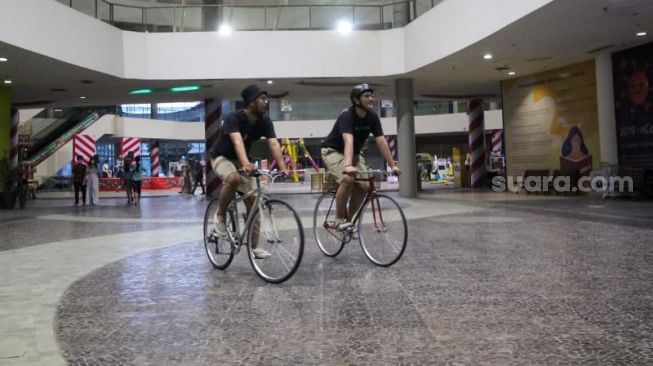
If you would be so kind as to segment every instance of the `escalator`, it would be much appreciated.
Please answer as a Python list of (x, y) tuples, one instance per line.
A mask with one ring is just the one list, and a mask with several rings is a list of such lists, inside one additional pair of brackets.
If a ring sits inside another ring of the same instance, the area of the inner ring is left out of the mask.
[[(37, 165), (73, 138), (74, 135), (81, 132), (97, 120), (103, 115), (109, 113), (115, 113), (115, 108), (99, 107), (78, 107), (64, 110), (58, 114), (57, 118), (47, 124), (33, 135), (33, 145), (27, 152), (23, 160), (28, 160), (33, 166)], [(46, 115), (39, 114), (34, 118), (42, 118)]]

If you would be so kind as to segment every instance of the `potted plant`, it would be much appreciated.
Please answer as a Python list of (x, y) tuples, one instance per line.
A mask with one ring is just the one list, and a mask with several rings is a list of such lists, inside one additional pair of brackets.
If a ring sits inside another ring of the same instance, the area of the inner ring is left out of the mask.
[(3, 209), (13, 209), (16, 202), (16, 192), (19, 175), (17, 170), (11, 167), (9, 160), (6, 156), (1, 158), (0, 159), (0, 207)]

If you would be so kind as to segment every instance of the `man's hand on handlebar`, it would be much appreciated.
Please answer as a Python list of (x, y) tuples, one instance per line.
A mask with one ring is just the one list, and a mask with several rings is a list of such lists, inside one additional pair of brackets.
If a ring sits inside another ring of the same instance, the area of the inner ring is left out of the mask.
[(401, 171), (398, 166), (396, 166), (392, 168), (392, 174), (398, 177), (399, 176), (401, 175)]
[(345, 174), (352, 175), (356, 175), (358, 171), (357, 167), (350, 165), (349, 165), (345, 167), (344, 172)]
[(250, 162), (244, 165), (243, 165), (242, 169), (246, 174), (251, 175), (255, 173), (256, 173), (257, 169), (255, 165)]

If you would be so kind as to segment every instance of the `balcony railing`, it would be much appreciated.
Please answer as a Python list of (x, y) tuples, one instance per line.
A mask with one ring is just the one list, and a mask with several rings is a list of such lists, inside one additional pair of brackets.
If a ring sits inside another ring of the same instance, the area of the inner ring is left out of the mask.
[(56, 0), (61, 3), (86, 14), (125, 30), (147, 32), (186, 32), (215, 31), (223, 24), (227, 24), (235, 31), (315, 30), (335, 29), (337, 21), (346, 20), (353, 24), (354, 29), (363, 30), (378, 30), (400, 27), (420, 16), (444, 0), (406, 0), (380, 5), (281, 5), (277, 6), (213, 5), (166, 5), (148, 4), (148, 6), (136, 6), (113, 3), (107, 0)]

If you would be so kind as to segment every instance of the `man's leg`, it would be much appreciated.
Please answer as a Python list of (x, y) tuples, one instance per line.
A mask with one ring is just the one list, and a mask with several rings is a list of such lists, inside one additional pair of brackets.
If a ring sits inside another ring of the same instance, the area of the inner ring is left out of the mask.
[(356, 181), (354, 185), (349, 204), (348, 209), (348, 216), (351, 220), (358, 210), (363, 203), (365, 198), (368, 187), (368, 183), (360, 181)]
[(82, 184), (81, 186), (81, 190), (82, 200), (83, 205), (85, 205), (86, 201), (86, 185)]
[(347, 202), (351, 195), (353, 186), (355, 182), (354, 177), (347, 175), (343, 177), (336, 193), (336, 219), (348, 219), (349, 217), (347, 213)]
[(79, 203), (79, 194), (80, 184), (78, 183), (74, 183), (75, 201), (75, 205), (78, 205)]

